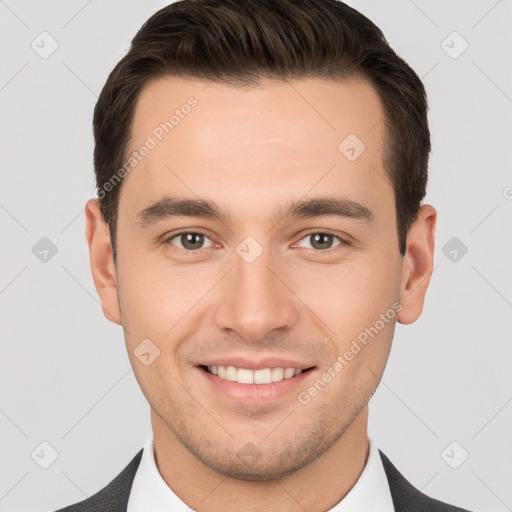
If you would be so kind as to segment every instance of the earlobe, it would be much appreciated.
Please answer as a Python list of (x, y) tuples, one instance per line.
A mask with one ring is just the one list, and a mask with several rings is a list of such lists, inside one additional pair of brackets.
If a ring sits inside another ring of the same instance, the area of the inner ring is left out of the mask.
[(97, 199), (90, 199), (86, 204), (85, 210), (86, 218), (86, 237), (89, 248), (90, 264), (93, 278), (96, 289), (99, 295), (105, 317), (112, 322), (121, 325), (121, 319), (119, 303), (117, 291), (117, 281), (116, 270), (113, 262), (111, 241), (108, 226), (105, 222)]
[(402, 265), (400, 296), (400, 302), (402, 309), (397, 317), (398, 323), (409, 324), (417, 320), (422, 313), (425, 295), (429, 284), (433, 269), (433, 262), (435, 243), (435, 234), (437, 215), (436, 211), (431, 205), (421, 205), (417, 219), (411, 227), (407, 239), (406, 252), (403, 258)]

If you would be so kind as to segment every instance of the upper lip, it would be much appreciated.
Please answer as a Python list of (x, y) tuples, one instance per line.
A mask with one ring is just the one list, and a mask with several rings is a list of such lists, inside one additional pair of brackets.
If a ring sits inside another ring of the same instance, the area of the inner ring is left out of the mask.
[(237, 356), (239, 357), (222, 357), (212, 358), (200, 364), (206, 366), (234, 366), (237, 368), (241, 368), (253, 370), (258, 370), (268, 368), (282, 367), (287, 368), (292, 367), (292, 368), (304, 370), (313, 367), (314, 365), (309, 364), (290, 359), (275, 357), (266, 357), (262, 358)]

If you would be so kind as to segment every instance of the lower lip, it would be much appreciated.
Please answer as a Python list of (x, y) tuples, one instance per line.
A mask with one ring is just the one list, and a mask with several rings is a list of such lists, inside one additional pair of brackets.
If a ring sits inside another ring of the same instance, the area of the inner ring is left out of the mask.
[(203, 374), (210, 384), (219, 392), (227, 396), (231, 399), (239, 403), (254, 404), (264, 404), (284, 396), (293, 392), (304, 380), (308, 378), (313, 368), (303, 371), (298, 375), (278, 382), (274, 382), (267, 384), (242, 384), (224, 379), (212, 374), (200, 367), (199, 371)]

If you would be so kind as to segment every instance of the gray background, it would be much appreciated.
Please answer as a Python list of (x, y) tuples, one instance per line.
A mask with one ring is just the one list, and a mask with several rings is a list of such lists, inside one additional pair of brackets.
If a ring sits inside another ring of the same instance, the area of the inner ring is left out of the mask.
[[(149, 408), (135, 380), (125, 350), (122, 329), (104, 319), (90, 273), (84, 230), (83, 206), (94, 190), (91, 123), (93, 107), (109, 71), (126, 51), (135, 32), (165, 1), (0, 1), (0, 30), (2, 61), (0, 74), (1, 152), (0, 220), (3, 240), (0, 258), (1, 355), (0, 360), (0, 511), (48, 511), (88, 497), (117, 475), (142, 445), (150, 429)], [(427, 202), (435, 206), (439, 214), (435, 267), (422, 318), (413, 325), (397, 327), (393, 349), (381, 386), (372, 400), (370, 432), (380, 447), (415, 486), (436, 497), (477, 511), (512, 511), (512, 388), (511, 383), (512, 339), (512, 161), (512, 0), (349, 1), (381, 27), (393, 47), (423, 78), (429, 97), (433, 149)], [(59, 44), (55, 52), (43, 59), (39, 53), (51, 50), (52, 38)], [(49, 238), (58, 251), (44, 253)]]

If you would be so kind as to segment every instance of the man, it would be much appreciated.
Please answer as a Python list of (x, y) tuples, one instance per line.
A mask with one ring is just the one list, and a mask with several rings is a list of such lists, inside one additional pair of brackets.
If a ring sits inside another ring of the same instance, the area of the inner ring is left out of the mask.
[(176, 2), (153, 15), (135, 36), (130, 50), (112, 71), (98, 101), (94, 115), (95, 165), (99, 200), (91, 199), (86, 205), (86, 229), (92, 272), (106, 318), (123, 326), (129, 357), (138, 382), (150, 405), (153, 436), (119, 476), (97, 494), (65, 511), (226, 511), (449, 511), (462, 510), (429, 498), (411, 486), (367, 435), (368, 405), (384, 371), (396, 323), (410, 324), (420, 316), (433, 265), (436, 210), (421, 202), (425, 195), (430, 144), (425, 89), (416, 74), (388, 45), (380, 30), (361, 14), (337, 0), (202, 0)]

